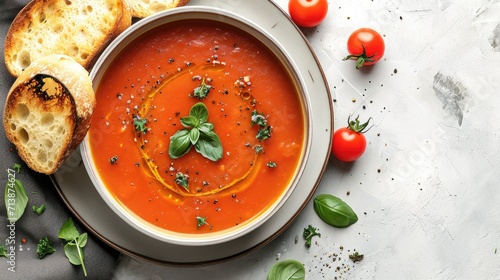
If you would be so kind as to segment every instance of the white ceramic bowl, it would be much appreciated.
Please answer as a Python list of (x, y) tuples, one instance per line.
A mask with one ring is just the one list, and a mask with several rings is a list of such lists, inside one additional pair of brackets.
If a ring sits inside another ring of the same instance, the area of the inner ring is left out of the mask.
[(302, 77), (296, 74), (298, 67), (288, 55), (284, 47), (260, 27), (232, 12), (218, 8), (201, 6), (185, 6), (160, 13), (141, 20), (128, 29), (112, 42), (99, 58), (91, 72), (91, 77), (96, 91), (105, 72), (112, 62), (119, 56), (121, 51), (140, 36), (152, 29), (182, 20), (211, 20), (235, 27), (261, 41), (282, 63), (293, 81), (301, 99), (304, 113), (305, 132), (306, 132), (300, 163), (290, 184), (277, 201), (255, 218), (248, 222), (223, 231), (207, 234), (181, 234), (160, 228), (147, 222), (123, 206), (106, 187), (93, 161), (89, 143), (89, 136), (85, 139), (81, 148), (83, 161), (90, 178), (101, 197), (112, 210), (121, 218), (133, 227), (143, 233), (160, 241), (187, 246), (203, 246), (223, 243), (237, 238), (249, 233), (267, 221), (286, 201), (297, 185), (305, 165), (309, 158), (309, 152), (311, 145), (311, 137), (310, 118), (308, 93), (303, 84)]

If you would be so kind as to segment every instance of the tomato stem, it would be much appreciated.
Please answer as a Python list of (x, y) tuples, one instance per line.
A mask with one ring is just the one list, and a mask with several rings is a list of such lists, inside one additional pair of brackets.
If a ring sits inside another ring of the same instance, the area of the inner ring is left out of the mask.
[(359, 120), (359, 114), (354, 121), (351, 121), (350, 118), (351, 116), (348, 117), (348, 128), (354, 131), (354, 132), (363, 133), (367, 132), (374, 125), (370, 126), (367, 130), (366, 128), (372, 118), (370, 117), (366, 122), (361, 124)]
[(376, 55), (368, 56), (366, 54), (366, 50), (364, 46), (365, 45), (362, 45), (363, 51), (361, 54), (357, 55), (353, 54), (347, 56), (342, 60), (350, 60), (350, 59), (358, 61), (356, 63), (356, 69), (360, 69), (364, 64), (366, 62), (372, 62), (376, 61), (372, 58)]

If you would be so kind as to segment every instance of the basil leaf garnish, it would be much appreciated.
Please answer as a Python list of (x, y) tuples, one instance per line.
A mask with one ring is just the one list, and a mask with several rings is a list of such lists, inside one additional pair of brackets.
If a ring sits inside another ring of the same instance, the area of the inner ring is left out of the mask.
[(22, 216), (24, 212), (28, 202), (28, 198), (25, 190), (21, 182), (13, 176), (9, 176), (9, 178), (5, 188), (4, 197), (5, 204), (7, 213), (7, 217), (10, 223), (14, 223)]
[(206, 106), (202, 103), (201, 102), (197, 103), (191, 108), (189, 113), (190, 117), (193, 117), (197, 119), (199, 123), (203, 123), (207, 121), (208, 119), (208, 110)]
[(356, 214), (351, 207), (339, 198), (329, 194), (320, 194), (314, 198), (314, 209), (316, 213), (323, 221), (332, 226), (342, 228), (347, 227), (357, 222), (358, 218)]
[(190, 150), (191, 146), (190, 135), (190, 131), (185, 129), (177, 131), (170, 139), (169, 154), (169, 156), (174, 159), (181, 157), (187, 153)]
[(191, 128), (189, 136), (190, 138), (191, 144), (195, 145), (198, 141), (200, 136), (200, 130), (196, 127), (192, 129)]
[(176, 132), (170, 139), (169, 156), (173, 159), (181, 157), (188, 152), (192, 146), (195, 146), (196, 151), (212, 161), (216, 161), (223, 157), (223, 149), (219, 136), (213, 131), (214, 125), (207, 122), (208, 118), (208, 109), (203, 103), (199, 102), (194, 105), (190, 110), (189, 116), (180, 119), (182, 125), (190, 129), (183, 129)]
[(204, 123), (202, 123), (199, 127), (200, 130), (206, 132), (212, 131), (214, 127), (213, 124), (206, 122)]
[(223, 152), (222, 146), (218, 135), (211, 131), (207, 132), (201, 131), (199, 140), (194, 144), (196, 151), (203, 155), (205, 157), (213, 161), (216, 161), (222, 158)]
[(180, 118), (180, 120), (181, 124), (185, 127), (196, 127), (198, 124), (198, 119), (192, 116), (186, 116), (188, 117), (184, 117)]
[(298, 261), (294, 260), (285, 260), (274, 264), (271, 268), (268, 273), (267, 280), (305, 280), (305, 269), (302, 263)]

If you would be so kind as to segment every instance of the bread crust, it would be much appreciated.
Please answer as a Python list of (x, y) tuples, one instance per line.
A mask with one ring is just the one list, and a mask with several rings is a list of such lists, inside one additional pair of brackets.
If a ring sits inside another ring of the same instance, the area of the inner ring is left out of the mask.
[[(79, 145), (87, 133), (96, 102), (91, 80), (86, 70), (69, 56), (63, 55), (50, 55), (35, 61), (16, 79), (7, 96), (4, 111), (4, 127), (7, 138), (15, 145), (20, 156), (30, 168), (40, 173), (53, 174), (64, 161)], [(49, 136), (43, 135), (39, 128), (44, 126), (43, 118), (45, 114), (64, 121), (57, 127), (61, 130), (54, 129)], [(26, 108), (31, 116), (23, 120), (19, 108)], [(41, 147), (43, 153), (34, 151), (33, 147)], [(44, 147), (48, 140), (51, 145), (48, 149)], [(48, 91), (47, 86), (57, 89), (54, 91)], [(48, 92), (57, 92), (52, 96)], [(51, 163), (41, 162), (45, 159)]]
[(148, 1), (140, 0), (127, 0), (130, 7), (132, 16), (136, 18), (144, 18), (160, 11), (182, 6), (186, 5), (190, 0), (152, 0)]
[(131, 25), (131, 13), (129, 8), (123, 0), (78, 1), (64, 0), (33, 0), (20, 11), (9, 28), (5, 41), (4, 49), (5, 63), (10, 74), (16, 77), (33, 61), (41, 57), (52, 54), (64, 54), (70, 56), (88, 70), (90, 70), (97, 57), (114, 38)]

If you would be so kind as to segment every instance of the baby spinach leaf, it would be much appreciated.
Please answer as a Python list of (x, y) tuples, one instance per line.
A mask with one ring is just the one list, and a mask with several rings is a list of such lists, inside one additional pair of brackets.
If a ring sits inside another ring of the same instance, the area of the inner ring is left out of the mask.
[(28, 202), (28, 198), (25, 190), (22, 184), (19, 180), (9, 176), (5, 189), (4, 196), (5, 205), (6, 207), (7, 217), (10, 223), (14, 223), (22, 216), (24, 212)]
[(268, 273), (267, 280), (305, 280), (305, 269), (302, 263), (295, 260), (284, 260), (273, 265)]
[(314, 198), (314, 209), (317, 214), (323, 221), (332, 226), (342, 228), (347, 227), (357, 222), (358, 218), (356, 214), (351, 207), (339, 198), (329, 194), (320, 194)]

